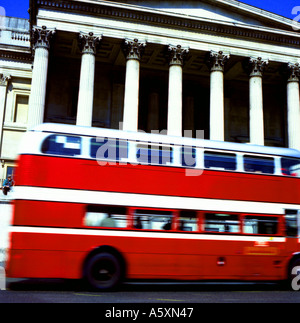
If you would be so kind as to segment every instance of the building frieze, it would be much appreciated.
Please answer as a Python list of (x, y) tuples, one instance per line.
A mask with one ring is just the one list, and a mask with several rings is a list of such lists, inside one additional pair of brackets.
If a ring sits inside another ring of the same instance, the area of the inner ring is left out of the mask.
[(293, 35), (287, 31), (271, 29), (267, 31), (261, 30), (254, 30), (252, 26), (240, 26), (236, 24), (234, 26), (221, 21), (215, 22), (204, 21), (190, 17), (186, 18), (159, 13), (154, 13), (142, 11), (137, 11), (130, 8), (125, 8), (106, 6), (103, 4), (92, 4), (76, 2), (65, 0), (61, 1), (55, 0), (35, 0), (37, 6), (43, 8), (59, 10), (78, 13), (79, 12), (96, 16), (102, 16), (102, 17), (135, 21), (139, 23), (154, 24), (176, 27), (183, 29), (191, 29), (205, 33), (214, 33), (221, 34), (225, 36), (233, 36), (247, 39), (251, 38), (263, 42), (270, 42), (283, 44), (287, 44), (293, 46), (300, 46), (300, 40), (298, 35)]
[(4, 50), (0, 50), (0, 59), (4, 59), (17, 61), (32, 62), (33, 60), (33, 58), (31, 52), (19, 51), (20, 50), (13, 51), (12, 52), (11, 47), (9, 51)]

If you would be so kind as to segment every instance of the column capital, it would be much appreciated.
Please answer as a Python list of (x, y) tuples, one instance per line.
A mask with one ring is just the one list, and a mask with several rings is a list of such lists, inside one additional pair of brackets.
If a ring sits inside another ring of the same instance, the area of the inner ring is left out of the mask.
[(50, 40), (55, 33), (55, 29), (47, 29), (47, 27), (45, 26), (39, 27), (37, 26), (33, 26), (32, 29), (32, 38), (35, 50), (37, 48), (44, 48), (49, 49), (50, 45)]
[(258, 76), (262, 77), (263, 72), (268, 64), (269, 62), (268, 60), (264, 60), (260, 57), (254, 58), (255, 57), (250, 57), (249, 60), (248, 65), (249, 63), (249, 69), (250, 77), (254, 76)]
[(171, 45), (168, 46), (169, 63), (170, 67), (172, 65), (178, 65), (182, 66), (185, 58), (189, 51), (189, 48), (184, 48), (180, 45), (175, 45), (177, 46)]
[(224, 70), (225, 63), (227, 62), (230, 57), (230, 55), (228, 54), (223, 54), (223, 52), (221, 51), (217, 52), (213, 51), (210, 51), (209, 54), (207, 62), (209, 67), (211, 71), (219, 71), (223, 72)]
[(142, 53), (146, 45), (146, 43), (144, 42), (139, 42), (136, 38), (132, 40), (128, 39), (125, 39), (123, 49), (124, 54), (127, 60), (130, 59), (140, 60), (141, 58)]
[(288, 82), (299, 82), (300, 66), (300, 64), (298, 63), (289, 63), (287, 64), (288, 76)]
[(0, 86), (5, 86), (5, 87), (7, 86), (10, 79), (11, 79), (11, 75), (0, 73)]
[(94, 33), (92, 32), (84, 33), (86, 32), (80, 32), (79, 35), (79, 47), (83, 55), (84, 54), (91, 54), (95, 55), (98, 47), (102, 38), (102, 35), (94, 35)]

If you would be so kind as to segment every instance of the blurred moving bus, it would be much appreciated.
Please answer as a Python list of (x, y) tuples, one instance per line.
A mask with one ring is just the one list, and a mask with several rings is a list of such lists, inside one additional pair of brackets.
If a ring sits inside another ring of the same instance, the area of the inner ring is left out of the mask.
[(152, 134), (54, 124), (43, 124), (26, 133), (20, 151), (16, 176), (13, 219), (7, 269), (7, 277), (85, 279), (94, 289), (103, 290), (114, 288), (122, 281), (132, 279), (213, 280), (283, 280), (292, 279), (291, 269), (300, 264), (299, 218), (300, 202), (300, 152), (295, 150)]

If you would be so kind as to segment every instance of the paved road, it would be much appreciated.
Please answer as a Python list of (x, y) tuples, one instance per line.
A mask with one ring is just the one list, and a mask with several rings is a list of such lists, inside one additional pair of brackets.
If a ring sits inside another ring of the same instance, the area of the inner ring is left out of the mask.
[(79, 282), (59, 280), (53, 280), (7, 279), (7, 290), (0, 292), (0, 303), (87, 303), (118, 304), (122, 303), (129, 304), (135, 304), (166, 303), (174, 305), (197, 303), (246, 303), (250, 302), (255, 303), (300, 303), (300, 292), (289, 291), (276, 284), (268, 284), (208, 283), (152, 283), (140, 282), (124, 283), (117, 292), (95, 292), (87, 291)]

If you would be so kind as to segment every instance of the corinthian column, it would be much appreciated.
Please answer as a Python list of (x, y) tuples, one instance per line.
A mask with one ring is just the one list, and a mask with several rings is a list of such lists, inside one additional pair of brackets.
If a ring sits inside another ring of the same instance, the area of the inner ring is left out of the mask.
[(288, 65), (289, 77), (287, 81), (287, 108), (288, 130), (288, 142), (289, 148), (292, 148), (300, 150), (300, 131), (299, 133), (300, 125), (300, 108), (299, 85), (299, 76), (300, 68), (299, 63), (289, 63)]
[(139, 85), (140, 67), (140, 63), (141, 53), (144, 48), (146, 44), (138, 41), (138, 39), (130, 40), (126, 39), (124, 43), (124, 52), (126, 59), (126, 67), (125, 88), (124, 101), (123, 124), (123, 130), (138, 131), (138, 119), (139, 97)]
[(96, 51), (101, 39), (101, 36), (96, 36), (92, 32), (88, 33), (79, 33), (79, 46), (82, 52), (81, 65), (80, 79), (78, 99), (76, 125), (87, 126), (92, 126), (93, 107), (94, 93), (95, 64), (95, 57)]
[(182, 74), (183, 60), (185, 56), (188, 52), (188, 49), (183, 48), (179, 45), (175, 46), (169, 45), (168, 49), (169, 53), (169, 81), (168, 104), (168, 112), (167, 131), (168, 135), (182, 136)]
[[(0, 74), (0, 146), (2, 141), (3, 126), (5, 109), (6, 97), (7, 93), (7, 89), (8, 83), (11, 78), (11, 76), (6, 74)], [(0, 153), (1, 155), (1, 151)], [(1, 181), (1, 177), (0, 179)]]
[(28, 122), (28, 127), (31, 127), (41, 123), (43, 123), (45, 106), (46, 92), (48, 65), (49, 54), (50, 40), (55, 31), (47, 29), (46, 26), (38, 27), (34, 26), (32, 31), (34, 51), (34, 59), (32, 77), (31, 92), (29, 101)]
[(263, 96), (262, 79), (263, 71), (269, 61), (264, 60), (260, 57), (257, 58), (250, 58), (249, 61), (250, 72), (249, 87), (249, 119), (250, 143), (260, 145), (264, 145), (264, 127), (263, 104)]
[(225, 54), (221, 51), (217, 52), (211, 51), (209, 56), (210, 78), (210, 140), (219, 140), (224, 141), (224, 74), (224, 66), (230, 56)]

